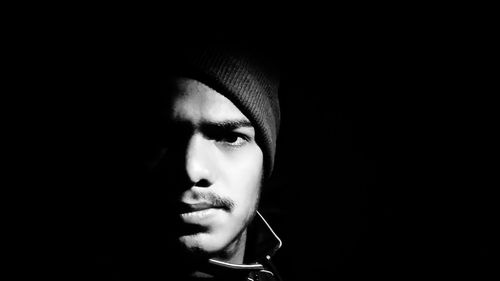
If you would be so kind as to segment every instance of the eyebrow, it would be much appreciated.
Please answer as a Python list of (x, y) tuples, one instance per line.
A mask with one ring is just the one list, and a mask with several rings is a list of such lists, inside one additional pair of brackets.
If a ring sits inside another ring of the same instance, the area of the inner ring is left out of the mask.
[(240, 120), (235, 120), (219, 121), (213, 122), (215, 121), (206, 121), (202, 122), (201, 127), (204, 129), (214, 129), (228, 131), (236, 130), (236, 129), (244, 127), (253, 127), (252, 123), (251, 122), (247, 120), (242, 119)]

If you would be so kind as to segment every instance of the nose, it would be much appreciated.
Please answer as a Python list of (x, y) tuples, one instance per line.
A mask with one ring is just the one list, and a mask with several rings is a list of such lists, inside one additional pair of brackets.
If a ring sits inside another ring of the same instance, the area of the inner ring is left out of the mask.
[(212, 185), (213, 181), (214, 171), (213, 171), (215, 163), (214, 159), (212, 159), (211, 154), (210, 141), (202, 137), (201, 135), (196, 134), (191, 137), (188, 143), (186, 152), (186, 156), (185, 167), (187, 175), (192, 183), (196, 186), (203, 187), (207, 187)]

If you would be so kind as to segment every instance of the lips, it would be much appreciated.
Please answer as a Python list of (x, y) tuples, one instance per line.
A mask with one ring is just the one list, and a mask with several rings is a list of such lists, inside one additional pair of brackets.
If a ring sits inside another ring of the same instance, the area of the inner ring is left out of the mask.
[(222, 208), (210, 203), (202, 202), (198, 203), (189, 203), (191, 204), (183, 203), (180, 204), (180, 213), (181, 217), (185, 223), (193, 223), (191, 224), (201, 223), (205, 219), (207, 219), (213, 215)]
[(180, 213), (186, 213), (200, 211), (212, 208), (218, 208), (218, 207), (212, 204), (207, 202), (193, 203), (185, 203), (183, 202), (179, 204), (179, 207)]

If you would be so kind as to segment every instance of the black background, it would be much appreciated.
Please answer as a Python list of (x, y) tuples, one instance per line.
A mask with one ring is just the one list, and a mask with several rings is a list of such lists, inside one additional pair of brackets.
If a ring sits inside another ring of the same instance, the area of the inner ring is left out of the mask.
[(14, 72), (24, 73), (16, 84), (15, 99), (20, 108), (10, 115), (14, 139), (12, 167), (16, 168), (11, 183), (14, 201), (11, 213), (14, 253), (11, 260), (20, 265), (19, 274), (35, 274), (73, 278), (92, 271), (94, 264), (106, 265), (109, 253), (139, 231), (127, 223), (147, 201), (147, 194), (142, 194), (128, 169), (134, 158), (133, 148), (138, 142), (134, 129), (142, 112), (134, 107), (137, 95), (156, 90), (155, 81), (161, 56), (181, 33), (206, 38), (213, 34), (263, 36), (281, 56), (283, 73), (281, 86), (282, 122), (278, 143), (275, 173), (263, 197), (263, 212), (285, 244), (274, 258), (284, 280), (352, 280), (364, 278), (403, 279), (418, 277), (460, 275), (483, 276), (491, 268), (492, 212), (492, 185), (484, 176), (494, 171), (486, 163), (494, 151), (486, 147), (495, 128), (489, 125), (493, 115), (490, 102), (478, 95), (489, 91), (483, 82), (492, 76), (481, 67), (484, 57), (476, 50), (482, 36), (464, 25), (428, 21), (417, 16), (408, 20), (404, 14), (391, 18), (366, 12), (332, 17), (319, 13), (314, 21), (306, 20), (303, 13), (289, 22), (280, 17), (261, 18), (259, 24), (241, 25), (255, 18), (222, 18), (207, 25), (190, 22), (189, 28), (175, 20), (162, 26), (141, 22), (126, 24), (112, 20), (57, 20), (47, 25), (28, 24), (27, 31), (17, 35)]

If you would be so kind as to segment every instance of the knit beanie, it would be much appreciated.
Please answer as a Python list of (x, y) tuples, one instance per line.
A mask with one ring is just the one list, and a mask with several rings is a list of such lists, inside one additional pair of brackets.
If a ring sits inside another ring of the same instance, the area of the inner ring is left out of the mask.
[(247, 49), (224, 45), (186, 48), (179, 52), (169, 61), (170, 71), (200, 81), (226, 97), (252, 122), (256, 133), (256, 141), (264, 153), (264, 177), (268, 178), (273, 170), (277, 139), (280, 122), (280, 108), (278, 98), (279, 77), (277, 64), (257, 51), (253, 52)]

